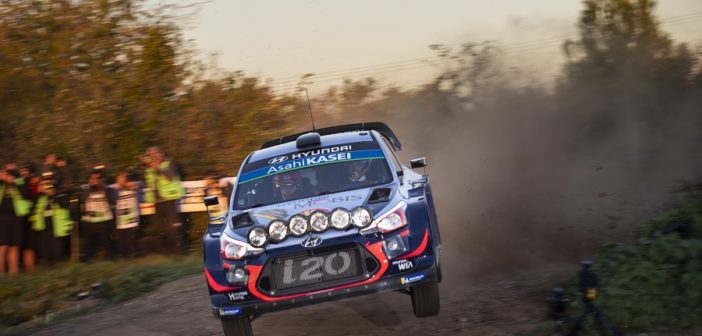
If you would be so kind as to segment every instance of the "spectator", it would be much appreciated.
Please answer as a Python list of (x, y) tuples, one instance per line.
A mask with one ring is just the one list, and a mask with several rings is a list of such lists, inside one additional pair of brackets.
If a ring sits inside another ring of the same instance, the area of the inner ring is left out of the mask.
[(174, 164), (169, 160), (164, 158), (164, 155), (158, 147), (151, 147), (145, 152), (144, 161), (147, 166), (144, 175), (147, 189), (145, 192), (145, 203), (155, 203), (155, 208), (156, 212), (153, 218), (161, 236), (165, 252), (178, 253), (182, 245), (179, 230), (181, 224), (180, 217), (177, 211), (177, 201), (185, 194), (184, 190), (180, 184), (180, 179), (176, 171)]
[(56, 156), (56, 164), (55, 162), (56, 170), (55, 172), (56, 176), (56, 188), (58, 194), (64, 194), (70, 192), (72, 188), (73, 182), (73, 177), (71, 172), (68, 166), (67, 159), (61, 155)]
[(56, 161), (57, 155), (55, 154), (49, 154), (45, 156), (44, 164), (42, 168), (43, 173), (44, 172), (52, 172), (52, 173), (56, 171)]
[(116, 182), (110, 186), (110, 190), (113, 194), (111, 198), (115, 201), (116, 227), (117, 243), (120, 256), (124, 258), (133, 258), (135, 255), (136, 239), (139, 228), (140, 215), (139, 214), (139, 190), (137, 182), (130, 181), (129, 172), (123, 171), (117, 175)]
[(70, 214), (64, 205), (59, 204), (59, 200), (55, 196), (56, 192), (52, 180), (44, 180), (41, 184), (41, 194), (38, 198), (34, 208), (34, 211), (30, 219), (32, 223), (32, 230), (34, 234), (34, 248), (40, 260), (46, 261), (50, 264), (59, 261), (63, 259), (65, 246), (69, 243), (68, 238), (73, 224), (70, 218)]
[(24, 186), (19, 186), (15, 183), (20, 174), (16, 170), (6, 171), (0, 171), (0, 274), (4, 274), (6, 270), (6, 259), (7, 261), (7, 271), (13, 275), (18, 273), (19, 269), (19, 250), (22, 245), (23, 235), (22, 225), (25, 216), (27, 216), (30, 210), (31, 204), (26, 198), (26, 194)]
[(79, 200), (81, 208), (81, 215), (80, 231), (82, 238), (81, 248), (86, 260), (94, 259), (98, 253), (102, 252), (105, 258), (111, 258), (110, 239), (110, 233), (114, 216), (113, 216), (107, 191), (102, 180), (102, 173), (99, 171), (93, 171), (89, 177), (88, 185), (84, 187)]

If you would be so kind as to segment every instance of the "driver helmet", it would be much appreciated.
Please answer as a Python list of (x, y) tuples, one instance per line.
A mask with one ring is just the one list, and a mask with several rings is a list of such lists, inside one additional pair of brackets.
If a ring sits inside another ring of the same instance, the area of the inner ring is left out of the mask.
[(366, 173), (370, 166), (370, 160), (360, 160), (356, 161), (352, 161), (349, 166), (349, 181), (360, 182), (366, 180)]
[(292, 198), (301, 191), (302, 185), (302, 175), (298, 172), (290, 172), (288, 173), (282, 173), (274, 176), (274, 184), (275, 188), (279, 191), (283, 199), (288, 199)]

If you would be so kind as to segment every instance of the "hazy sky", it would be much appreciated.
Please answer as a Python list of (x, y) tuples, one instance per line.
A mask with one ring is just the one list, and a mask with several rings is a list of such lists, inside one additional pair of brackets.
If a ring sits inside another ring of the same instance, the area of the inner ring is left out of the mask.
[[(426, 46), (437, 43), (453, 46), (472, 41), (497, 40), (512, 51), (508, 54), (518, 64), (537, 72), (552, 73), (560, 61), (558, 57), (560, 40), (549, 40), (532, 45), (524, 43), (573, 34), (581, 4), (580, 0), (434, 0), (430, 1), (406, 0), (214, 0), (202, 5), (198, 15), (187, 25), (186, 37), (192, 40), (204, 59), (216, 52), (218, 65), (226, 70), (243, 70), (249, 74), (273, 79), (277, 85), (284, 86), (285, 80), (306, 73), (322, 74), (333, 71), (355, 69), (341, 74), (352, 73), (356, 76), (373, 75), (398, 84), (410, 86), (429, 77), (437, 69), (410, 62), (404, 71), (392, 67), (377, 70), (368, 66), (429, 57), (436, 55)], [(686, 19), (689, 23), (670, 25), (665, 27), (677, 40), (691, 40), (702, 45), (702, 0), (661, 0), (658, 9), (659, 18), (663, 19), (691, 14), (697, 14)], [(334, 78), (336, 74), (329, 74), (327, 78)]]

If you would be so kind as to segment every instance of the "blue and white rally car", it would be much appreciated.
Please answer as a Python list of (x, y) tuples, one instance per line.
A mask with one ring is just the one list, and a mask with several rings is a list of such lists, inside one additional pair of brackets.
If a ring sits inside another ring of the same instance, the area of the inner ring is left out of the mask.
[[(252, 335), (251, 321), (263, 313), (331, 300), (392, 290), (410, 294), (414, 313), (418, 318), (439, 314), (440, 250), (440, 237), (431, 188), (426, 175), (416, 173), (412, 169), (426, 167), (425, 158), (411, 160), (411, 168), (401, 165), (394, 152), (401, 149), (401, 144), (388, 126), (382, 123), (362, 123), (326, 128), (288, 136), (265, 143), (261, 149), (250, 154), (242, 164), (227, 214), (210, 220), (203, 244), (206, 276), (213, 313), (221, 319), (225, 335)], [(208, 206), (217, 205), (217, 197), (209, 197), (204, 201)]]

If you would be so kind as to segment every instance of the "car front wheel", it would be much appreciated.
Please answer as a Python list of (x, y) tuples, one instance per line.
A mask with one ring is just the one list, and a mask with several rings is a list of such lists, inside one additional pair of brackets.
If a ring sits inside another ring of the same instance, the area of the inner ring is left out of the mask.
[(416, 317), (422, 318), (423, 317), (429, 317), (438, 315), (440, 308), (440, 302), (438, 282), (435, 278), (430, 282), (429, 282), (412, 286), (411, 292), (413, 311)]
[(222, 319), (221, 321), (225, 336), (253, 336), (253, 332), (251, 326), (251, 319), (244, 317), (246, 318), (232, 319)]

